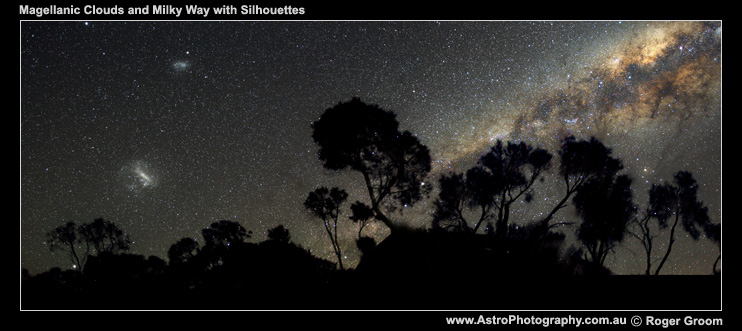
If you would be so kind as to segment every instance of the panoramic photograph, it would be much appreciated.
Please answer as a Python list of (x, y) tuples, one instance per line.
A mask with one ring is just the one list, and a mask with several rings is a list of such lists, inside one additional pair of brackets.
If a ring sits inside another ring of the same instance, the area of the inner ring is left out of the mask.
[(721, 126), (721, 21), (57, 21), (20, 21), (20, 310), (717, 310), (721, 309)]

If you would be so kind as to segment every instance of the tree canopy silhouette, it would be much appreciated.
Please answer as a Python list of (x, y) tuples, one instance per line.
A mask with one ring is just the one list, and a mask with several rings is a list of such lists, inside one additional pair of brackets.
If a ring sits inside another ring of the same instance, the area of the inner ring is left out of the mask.
[(127, 251), (129, 250), (131, 241), (126, 233), (122, 230), (113, 222), (99, 218), (90, 223), (82, 224), (79, 229), (79, 232), (82, 238), (91, 245), (94, 250), (98, 253), (109, 253), (114, 254)]
[[(510, 207), (514, 202), (522, 200), (528, 202), (533, 199), (534, 191), (533, 186), (551, 167), (552, 154), (540, 148), (534, 148), (524, 142), (503, 144), (499, 139), (488, 153), (479, 158), (476, 166), (471, 168), (464, 174), (458, 173), (444, 174), (439, 178), (440, 190), (439, 196), (434, 202), (433, 227), (456, 231), (475, 232), (486, 222), (488, 224), (487, 231), (505, 235), (509, 228)], [(563, 197), (539, 223), (540, 231), (533, 229), (532, 233), (544, 233), (557, 224), (550, 223), (558, 211), (566, 207), (572, 196), (587, 183), (597, 178), (612, 178), (622, 167), (620, 160), (611, 156), (611, 150), (594, 137), (587, 140), (577, 140), (573, 135), (563, 139), (559, 153), (560, 157), (559, 172), (565, 184), (565, 192)], [(478, 216), (471, 225), (464, 216), (475, 209), (479, 212), (473, 213)], [(494, 220), (494, 226), (489, 225)]]
[(57, 227), (46, 234), (47, 238), (46, 243), (52, 253), (58, 250), (63, 250), (68, 252), (69, 258), (73, 265), (77, 266), (80, 268), (84, 267), (90, 247), (86, 245), (83, 245), (83, 250), (78, 253), (78, 244), (82, 242), (81, 238), (78, 238), (77, 225), (73, 222), (69, 222)]
[(625, 175), (615, 177), (610, 174), (605, 177), (597, 177), (585, 183), (581, 189), (574, 195), (573, 204), (583, 221), (577, 231), (577, 236), (586, 248), (592, 263), (603, 266), (607, 256), (619, 242), (623, 241), (628, 224), (635, 214), (635, 206), (632, 198), (631, 179)]
[[(476, 232), (484, 222), (493, 219), (495, 220), (495, 233), (502, 235), (507, 233), (511, 204), (523, 198), (528, 202), (532, 197), (531, 188), (544, 171), (548, 170), (552, 156), (545, 149), (535, 148), (523, 142), (518, 143), (508, 142), (505, 146), (499, 138), (489, 152), (480, 158), (477, 165), (467, 171), (465, 179), (462, 174), (455, 173), (441, 176), (439, 180), (441, 188), (438, 199), (434, 202), (435, 210), (433, 223), (435, 227)], [(479, 218), (470, 227), (464, 216), (464, 210), (479, 207)]]
[(320, 147), (318, 155), (325, 168), (332, 170), (342, 170), (348, 168), (361, 174), (368, 192), (370, 205), (366, 205), (367, 209), (373, 211), (375, 219), (380, 220), (393, 231), (397, 226), (388, 213), (403, 207), (412, 205), (421, 199), (430, 189), (422, 184), (431, 168), (431, 157), (427, 147), (408, 131), (400, 131), (394, 112), (384, 110), (378, 106), (364, 103), (357, 97), (347, 102), (343, 102), (325, 110), (320, 119), (312, 123), (313, 132), (312, 138)]
[(70, 259), (74, 265), (82, 271), (86, 264), (88, 257), (92, 254), (110, 253), (113, 254), (124, 252), (129, 250), (131, 241), (128, 235), (114, 223), (97, 217), (92, 223), (85, 223), (79, 226), (73, 222), (69, 222), (48, 232), (46, 242), (49, 246), (50, 251), (63, 250), (67, 251)]

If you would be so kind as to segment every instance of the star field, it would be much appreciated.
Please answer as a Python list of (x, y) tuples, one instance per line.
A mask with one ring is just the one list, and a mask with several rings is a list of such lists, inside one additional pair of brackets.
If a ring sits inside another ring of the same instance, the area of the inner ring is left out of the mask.
[[(44, 233), (70, 220), (82, 224), (100, 216), (122, 227), (133, 239), (132, 253), (165, 257), (168, 247), (184, 236), (201, 240), (200, 231), (215, 220), (236, 220), (253, 233), (252, 242), (265, 240), (265, 231), (282, 223), (290, 230), (292, 241), (331, 261), (332, 249), (321, 224), (304, 209), (303, 200), (317, 186), (340, 186), (349, 192), (349, 201), (365, 199), (362, 179), (355, 174), (323, 170), (311, 137), (311, 124), (327, 108), (355, 96), (396, 113), (402, 129), (411, 131), (432, 151), (434, 170), (427, 182), (436, 184), (438, 175), (449, 170), (462, 171), (474, 165), (476, 158), (498, 139), (524, 140), (554, 152), (560, 138), (569, 133), (581, 138), (595, 136), (613, 150), (635, 182), (635, 203), (645, 207), (650, 184), (670, 180), (674, 171), (690, 170), (701, 186), (699, 199), (708, 206), (713, 223), (721, 222), (721, 22), (323, 22), (21, 22), (20, 44), (21, 52), (21, 264), (34, 274), (54, 266), (71, 267), (65, 256), (51, 254), (44, 244)], [(707, 240), (695, 241), (682, 237), (668, 262), (668, 273), (708, 274), (719, 249)], [(536, 187), (536, 202), (514, 210), (513, 222), (526, 223), (547, 212), (563, 190), (555, 177)], [(641, 250), (631, 237), (606, 262), (615, 273), (641, 273)], [(341, 244), (352, 268), (358, 259), (354, 241), (358, 226), (345, 219), (340, 225)], [(429, 227), (432, 198), (399, 217), (412, 226)], [(380, 223), (363, 229), (380, 241), (389, 233)], [(557, 217), (576, 218), (567, 209)]]

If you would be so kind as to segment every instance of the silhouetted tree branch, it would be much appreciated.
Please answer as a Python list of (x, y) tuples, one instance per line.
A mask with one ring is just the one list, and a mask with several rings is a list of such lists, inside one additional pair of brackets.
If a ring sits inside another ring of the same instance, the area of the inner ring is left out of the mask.
[(589, 141), (582, 140), (578, 142), (574, 136), (569, 136), (563, 140), (561, 149), (559, 153), (561, 161), (560, 166), (560, 174), (565, 185), (565, 195), (549, 213), (541, 221), (542, 227), (548, 229), (555, 225), (549, 223), (558, 211), (566, 207), (569, 200), (584, 184), (598, 177), (610, 177), (622, 169), (620, 160), (611, 157), (611, 149), (607, 148), (599, 141), (592, 136)]

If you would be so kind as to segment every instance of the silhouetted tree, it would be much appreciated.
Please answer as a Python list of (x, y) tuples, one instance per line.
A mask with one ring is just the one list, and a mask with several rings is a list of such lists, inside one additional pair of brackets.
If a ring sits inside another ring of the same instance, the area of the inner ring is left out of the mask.
[(564, 139), (559, 153), (560, 157), (560, 175), (564, 181), (566, 190), (563, 198), (552, 210), (549, 214), (540, 221), (543, 228), (550, 228), (557, 224), (549, 224), (556, 213), (561, 209), (567, 206), (569, 199), (585, 184), (596, 178), (610, 178), (624, 167), (619, 160), (611, 156), (612, 151), (595, 138), (591, 137), (588, 141), (583, 140), (577, 141), (574, 136), (569, 136)]
[(688, 230), (692, 238), (697, 239), (700, 235), (701, 228), (708, 237), (715, 241), (719, 240), (715, 227), (708, 218), (706, 207), (696, 201), (695, 193), (697, 185), (689, 172), (681, 172), (674, 175), (677, 186), (667, 183), (659, 185), (653, 184), (650, 190), (650, 202), (642, 218), (635, 223), (640, 232), (634, 235), (642, 243), (646, 256), (646, 265), (645, 274), (650, 275), (653, 262), (653, 251), (656, 235), (652, 234), (651, 220), (656, 220), (660, 230), (669, 228), (668, 220), (674, 218), (674, 222), (670, 231), (670, 243), (662, 259), (659, 267), (655, 270), (655, 274), (659, 274), (659, 271), (669, 256), (675, 239), (675, 230), (678, 223), (682, 219), (684, 227)]
[(632, 197), (631, 180), (628, 176), (622, 175), (615, 177), (611, 176), (594, 178), (587, 182), (583, 186), (574, 196), (573, 203), (578, 213), (583, 220), (577, 232), (577, 236), (586, 248), (589, 255), (589, 261), (600, 266), (603, 266), (608, 253), (614, 250), (615, 245), (623, 240), (626, 232), (627, 225), (635, 214), (635, 208)]
[[(478, 181), (483, 177), (490, 177), (486, 182), (495, 184), (493, 188), (487, 191), (495, 193), (492, 203), (498, 211), (495, 226), (495, 232), (504, 235), (507, 230), (511, 204), (517, 201), (530, 190), (543, 171), (548, 170), (552, 156), (545, 150), (538, 148), (534, 149), (529, 145), (523, 142), (517, 143), (508, 142), (505, 147), (499, 139), (495, 146), (491, 148), (490, 152), (480, 158), (478, 176), (474, 179)], [(526, 200), (530, 202), (532, 196), (528, 195)], [(481, 221), (475, 226), (474, 231), (480, 226)]]
[(339, 266), (341, 270), (343, 269), (342, 256), (337, 234), (337, 225), (341, 206), (349, 195), (343, 190), (335, 187), (330, 190), (325, 187), (321, 187), (310, 193), (304, 202), (304, 206), (316, 216), (322, 219), (325, 229), (331, 241), (333, 249), (337, 257)]
[(185, 263), (189, 261), (193, 258), (198, 254), (200, 250), (200, 246), (197, 241), (192, 238), (182, 238), (177, 242), (170, 247), (167, 254), (169, 260), (171, 264), (176, 264)]
[(361, 174), (369, 194), (370, 208), (374, 213), (374, 217), (381, 221), (393, 231), (398, 227), (389, 217), (388, 213), (406, 206), (411, 206), (429, 192), (429, 187), (424, 185), (424, 179), (431, 169), (431, 158), (428, 148), (409, 132), (400, 130), (395, 113), (381, 109), (376, 105), (369, 105), (362, 102), (357, 97), (347, 102), (342, 102), (333, 107), (326, 109), (320, 119), (312, 123), (313, 139), (319, 146), (319, 158), (327, 170), (342, 170), (348, 168)]
[[(489, 212), (492, 206), (487, 200), (478, 203), (474, 199), (472, 189), (468, 186), (463, 174), (457, 173), (451, 173), (449, 174), (442, 174), (439, 179), (440, 192), (434, 203), (434, 212), (432, 222), (433, 229), (442, 229), (453, 232), (469, 232), (474, 230), (469, 225), (464, 215), (466, 211), (477, 204), (481, 209), (480, 217), (476, 224), (483, 222), (490, 216)], [(477, 183), (475, 180), (471, 183)]]
[(72, 264), (82, 270), (87, 259), (90, 249), (90, 247), (83, 242), (78, 237), (76, 224), (73, 222), (69, 222), (52, 230), (46, 234), (47, 238), (46, 243), (52, 253), (59, 250), (67, 251)]
[[(544, 171), (548, 170), (552, 156), (545, 149), (535, 148), (523, 142), (518, 143), (508, 142), (505, 146), (499, 138), (489, 152), (480, 158), (477, 165), (467, 171), (465, 180), (461, 174), (442, 175), (440, 179), (441, 191), (438, 198), (435, 202), (434, 226), (468, 230), (476, 233), (484, 222), (494, 220), (495, 224), (495, 233), (502, 235), (507, 233), (511, 204), (523, 198), (529, 202), (533, 196), (530, 192), (533, 185)], [(479, 206), (479, 219), (474, 222), (471, 229), (464, 217), (464, 210)]]
[(289, 230), (282, 225), (280, 225), (268, 230), (267, 233), (268, 240), (276, 241), (279, 242), (284, 243), (288, 243), (290, 240), (290, 235)]
[(698, 184), (690, 172), (682, 171), (674, 174), (674, 184), (667, 183), (651, 185), (649, 200), (649, 210), (652, 217), (657, 219), (659, 225), (665, 229), (670, 226), (669, 240), (666, 251), (655, 272), (657, 276), (671, 253), (675, 240), (675, 232), (678, 224), (682, 224), (682, 228), (695, 240), (699, 239), (702, 230), (706, 231), (707, 236), (714, 235), (709, 216), (707, 207), (697, 199)]
[(81, 271), (87, 263), (87, 259), (91, 254), (110, 253), (114, 254), (124, 252), (129, 250), (131, 241), (126, 233), (123, 232), (115, 223), (98, 218), (92, 222), (83, 224), (78, 226), (73, 222), (69, 222), (47, 233), (47, 241), (50, 251), (63, 250), (68, 251), (72, 263)]
[(650, 275), (653, 261), (652, 253), (654, 246), (654, 240), (657, 234), (652, 234), (651, 220), (653, 219), (651, 211), (647, 208), (642, 217), (635, 217), (630, 223), (640, 230), (637, 232), (629, 229), (629, 233), (640, 241), (644, 250), (646, 264), (645, 275)]

